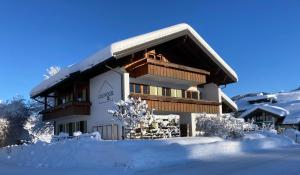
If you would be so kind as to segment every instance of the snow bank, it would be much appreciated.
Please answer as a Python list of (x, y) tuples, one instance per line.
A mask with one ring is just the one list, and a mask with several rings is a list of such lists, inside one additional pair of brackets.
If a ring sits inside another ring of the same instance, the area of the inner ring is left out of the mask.
[(93, 168), (97, 167), (102, 168), (142, 169), (183, 162), (189, 160), (198, 159), (203, 160), (214, 159), (226, 155), (235, 155), (257, 150), (274, 148), (295, 144), (291, 140), (286, 137), (281, 136), (268, 132), (255, 132), (257, 133), (247, 134), (243, 139), (237, 140), (225, 140), (218, 137), (204, 137), (178, 138), (155, 140), (137, 140), (115, 141), (105, 141), (94, 138), (78, 139), (68, 139), (55, 142), (49, 144), (44, 142), (38, 142), (32, 145), (12, 146), (0, 150), (0, 162), (15, 164), (19, 166), (56, 168), (61, 167), (65, 168), (76, 167)]

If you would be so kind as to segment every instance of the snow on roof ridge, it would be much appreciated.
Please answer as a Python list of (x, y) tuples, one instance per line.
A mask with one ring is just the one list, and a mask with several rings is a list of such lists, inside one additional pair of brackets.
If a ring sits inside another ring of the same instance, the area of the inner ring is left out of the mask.
[(38, 85), (31, 90), (30, 95), (32, 97), (55, 85), (69, 76), (67, 73), (71, 74), (72, 73), (78, 71), (82, 72), (112, 57), (116, 57), (117, 59), (125, 55), (131, 53), (127, 50), (140, 49), (144, 46), (150, 47), (152, 43), (152, 47), (153, 46), (187, 34), (201, 47), (222, 70), (234, 81), (238, 81), (238, 77), (236, 73), (204, 40), (191, 26), (185, 23), (181, 23), (173, 26), (168, 27), (154, 31), (136, 36), (123, 40), (115, 42), (111, 44), (92, 55), (78, 63), (66, 69), (71, 69), (63, 73), (59, 73), (48, 79), (43, 81)]
[(267, 104), (263, 104), (261, 105), (257, 105), (254, 107), (250, 109), (249, 109), (241, 114), (240, 117), (240, 118), (244, 118), (245, 117), (251, 113), (258, 109), (264, 110), (274, 114), (276, 114), (282, 117), (286, 116), (290, 114), (289, 110), (283, 108), (278, 106), (275, 106)]

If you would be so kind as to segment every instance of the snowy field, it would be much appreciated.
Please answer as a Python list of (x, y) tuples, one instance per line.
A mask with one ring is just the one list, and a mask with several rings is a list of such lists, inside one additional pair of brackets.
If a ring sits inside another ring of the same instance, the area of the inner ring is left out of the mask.
[(7, 147), (0, 150), (0, 174), (8, 174), (12, 175), (21, 174), (42, 175), (55, 174), (70, 174), (74, 175), (91, 174), (155, 174), (159, 173), (168, 174), (271, 174), (295, 174), (299, 173), (300, 153), (300, 147), (287, 137), (281, 136), (268, 132), (255, 132), (257, 133), (247, 134), (243, 139), (235, 140), (225, 140), (215, 137), (172, 138), (174, 139), (150, 140), (110, 141), (103, 141), (93, 138), (82, 138), (49, 143), (39, 142), (33, 145)]

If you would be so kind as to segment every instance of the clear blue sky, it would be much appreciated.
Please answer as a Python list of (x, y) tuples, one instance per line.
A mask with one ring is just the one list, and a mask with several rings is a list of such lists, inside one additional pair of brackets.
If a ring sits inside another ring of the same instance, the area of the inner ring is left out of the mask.
[(284, 0), (280, 1), (274, 0), (267, 1), (263, 0), (255, 0), (235, 1), (227, 0), (187, 1), (159, 1), (115, 1), (71, 0), (67, 1), (49, 0), (23, 1), (1, 0), (0, 13), (0, 99), (5, 100), (18, 94), (28, 98), (30, 89), (42, 80), (46, 69), (52, 65), (65, 66), (75, 63), (112, 42), (179, 23), (185, 22), (191, 25), (225, 60), (239, 74), (239, 82), (228, 86), (225, 90), (230, 96), (248, 92), (261, 91), (271, 91), (290, 90), (300, 86), (300, 1)]

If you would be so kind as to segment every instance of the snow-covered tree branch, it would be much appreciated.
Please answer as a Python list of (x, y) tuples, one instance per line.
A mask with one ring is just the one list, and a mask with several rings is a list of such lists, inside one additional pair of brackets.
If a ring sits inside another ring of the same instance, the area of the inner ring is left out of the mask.
[(124, 101), (122, 100), (114, 104), (116, 109), (112, 110), (108, 110), (108, 112), (114, 116), (117, 119), (123, 122), (127, 128), (133, 129), (135, 127), (139, 124), (142, 119), (146, 117), (148, 109), (148, 107), (147, 103), (139, 98), (138, 99), (132, 98), (130, 98)]
[(47, 70), (46, 68), (47, 74), (44, 75), (44, 78), (47, 79), (53, 76), (58, 73), (61, 69), (59, 66), (53, 66), (49, 67)]
[(217, 116), (213, 115), (209, 115), (203, 114), (197, 118), (197, 126), (196, 124), (197, 131), (200, 131), (200, 135), (209, 136), (217, 136), (225, 138), (232, 137), (240, 137), (244, 135), (244, 131), (252, 130), (256, 128), (256, 126), (255, 126), (251, 123), (244, 122), (244, 119), (236, 118), (229, 114)]

